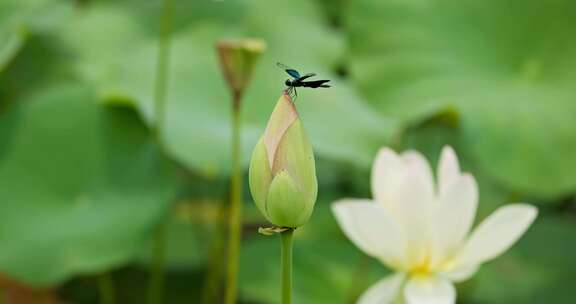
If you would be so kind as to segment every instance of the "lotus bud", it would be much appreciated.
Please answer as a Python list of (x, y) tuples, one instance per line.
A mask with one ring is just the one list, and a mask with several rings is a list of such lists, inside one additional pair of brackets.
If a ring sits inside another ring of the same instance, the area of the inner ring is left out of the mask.
[(236, 40), (222, 40), (217, 43), (217, 48), (219, 55), (222, 69), (227, 82), (234, 96), (235, 104), (234, 106), (237, 107), (243, 93), (248, 85), (251, 78), (258, 59), (261, 53), (266, 49), (266, 45), (264, 41), (257, 39), (240, 39)]
[(313, 151), (293, 102), (289, 95), (284, 93), (278, 101), (272, 113), (263, 136), (259, 140), (253, 152), (249, 170), (249, 181), (251, 193), (258, 208), (269, 222), (277, 226), (295, 228), (304, 225), (311, 216), (317, 196), (317, 183)]

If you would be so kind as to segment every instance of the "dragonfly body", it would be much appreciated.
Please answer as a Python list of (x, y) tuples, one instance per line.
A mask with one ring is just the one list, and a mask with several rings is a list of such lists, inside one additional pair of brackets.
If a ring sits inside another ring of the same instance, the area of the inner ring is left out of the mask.
[(330, 80), (326, 80), (304, 81), (307, 79), (317, 75), (314, 73), (310, 73), (302, 75), (296, 70), (288, 67), (280, 63), (277, 63), (278, 66), (286, 71), (292, 78), (285, 81), (285, 85), (288, 87), (286, 90), (294, 100), (296, 96), (297, 98), (297, 94), (296, 87), (319, 88), (327, 88), (331, 86), (327, 84)]

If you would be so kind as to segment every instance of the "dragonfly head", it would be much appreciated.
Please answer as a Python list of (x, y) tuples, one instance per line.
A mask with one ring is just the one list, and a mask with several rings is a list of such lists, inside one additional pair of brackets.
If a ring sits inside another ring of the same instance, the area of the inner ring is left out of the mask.
[(289, 79), (288, 78), (285, 82), (286, 87), (287, 86), (291, 86), (292, 85), (292, 81)]

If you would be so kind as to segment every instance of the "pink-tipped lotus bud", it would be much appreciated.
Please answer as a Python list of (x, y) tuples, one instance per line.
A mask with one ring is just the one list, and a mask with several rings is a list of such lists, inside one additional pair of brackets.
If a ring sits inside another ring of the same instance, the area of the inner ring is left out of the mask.
[(258, 208), (271, 223), (277, 226), (295, 228), (303, 225), (311, 216), (317, 196), (317, 182), (315, 168), (315, 162), (312, 148), (291, 98), (285, 93), (279, 99), (272, 113), (265, 131), (255, 147), (250, 164), (249, 177), (250, 190)]

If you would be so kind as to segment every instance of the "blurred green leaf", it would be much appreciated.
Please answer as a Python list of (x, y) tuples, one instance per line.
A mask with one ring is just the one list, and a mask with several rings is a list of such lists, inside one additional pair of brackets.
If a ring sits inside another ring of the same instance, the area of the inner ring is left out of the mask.
[(576, 129), (576, 92), (573, 85), (576, 78), (576, 41), (574, 35), (576, 2), (569, 0), (538, 1), (534, 0), (442, 1), (427, 0), (415, 1), (394, 1), (360, 0), (352, 3), (346, 20), (350, 33), (351, 76), (362, 92), (382, 113), (399, 117), (408, 122), (417, 122), (447, 108), (455, 108), (461, 118), (462, 136), (466, 152), (493, 178), (517, 191), (547, 198), (552, 198), (576, 191), (576, 143), (574, 136)]
[[(246, 95), (243, 104), (243, 162), (247, 165), (253, 146), (263, 129), (274, 104), (284, 88), (283, 82), (288, 76), (274, 66), (276, 61), (282, 61), (306, 72), (310, 71), (334, 80), (334, 88), (311, 91), (301, 90), (297, 103), (318, 155), (368, 166), (378, 148), (389, 141), (397, 126), (394, 122), (375, 113), (363, 101), (350, 86), (338, 79), (330, 70), (342, 55), (343, 47), (341, 38), (325, 26), (316, 7), (304, 0), (293, 3), (273, 3), (269, 1), (223, 2), (218, 4), (218, 9), (206, 10), (201, 22), (179, 26), (173, 36), (165, 125), (163, 129), (162, 139), (168, 153), (188, 167), (209, 175), (226, 174), (229, 169), (230, 115), (231, 101), (219, 68), (214, 45), (220, 38), (249, 36), (264, 39), (269, 47), (255, 73), (255, 78)], [(127, 9), (109, 4), (99, 4), (87, 8), (73, 25), (63, 32), (62, 39), (76, 51), (78, 71), (84, 78), (99, 85), (100, 93), (109, 102), (133, 100), (149, 124), (155, 123), (152, 114), (155, 62), (157, 48), (156, 35), (146, 33), (151, 30), (141, 25), (140, 16), (132, 13), (134, 8)], [(232, 8), (236, 8), (237, 18), (227, 18)], [(284, 14), (262, 14), (261, 11), (282, 11)], [(98, 26), (105, 20), (107, 27)]]
[(3, 115), (0, 120), (0, 228), (0, 270), (19, 280), (35, 285), (53, 285), (75, 274), (100, 272), (125, 262), (130, 259), (143, 244), (153, 227), (164, 213), (173, 194), (175, 182), (170, 176), (167, 164), (159, 155), (146, 129), (130, 109), (117, 107), (99, 108), (92, 93), (77, 83), (64, 87), (56, 87), (41, 93)]
[(42, 33), (51, 31), (63, 25), (71, 15), (73, 11), (74, 1), (64, 0), (2, 0), (0, 3), (0, 28), (5, 27), (10, 27), (16, 25), (21, 25), (26, 27), (29, 31), (37, 33)]
[(67, 54), (60, 53), (60, 48), (51, 34), (56, 30), (66, 25), (73, 12), (74, 2), (70, 0), (1, 0), (0, 5), (0, 108), (3, 108), (19, 99), (24, 95), (30, 94), (37, 88), (46, 87), (60, 80), (67, 70), (70, 59)]
[[(166, 268), (177, 271), (182, 270), (201, 269), (205, 264), (210, 251), (211, 242), (216, 238), (217, 225), (223, 222), (221, 211), (222, 202), (207, 198), (193, 201), (180, 202), (176, 204), (174, 210), (166, 219), (168, 221), (165, 232), (165, 258)], [(138, 258), (142, 265), (148, 265), (153, 259), (151, 246), (154, 244), (149, 244), (141, 253)]]
[(16, 26), (12, 28), (0, 28), (0, 73), (4, 70), (6, 66), (15, 56), (22, 46), (26, 37), (25, 30), (21, 27)]

